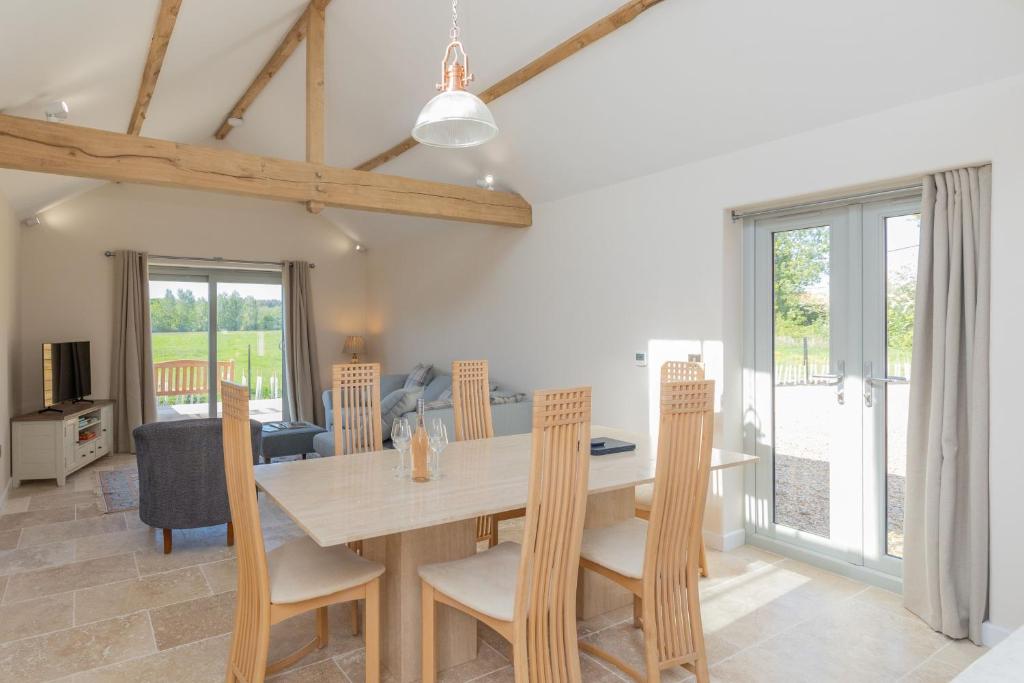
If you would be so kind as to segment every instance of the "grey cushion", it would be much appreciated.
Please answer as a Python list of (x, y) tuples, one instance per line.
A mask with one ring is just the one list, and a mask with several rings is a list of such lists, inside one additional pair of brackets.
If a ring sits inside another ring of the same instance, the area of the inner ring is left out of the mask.
[(433, 366), (429, 364), (421, 364), (416, 365), (406, 378), (404, 388), (409, 389), (414, 389), (426, 386), (430, 381), (433, 376)]
[(393, 422), (397, 417), (416, 409), (418, 400), (423, 394), (422, 387), (413, 389), (400, 389), (381, 399), (381, 417), (382, 435), (385, 440), (390, 438)]
[(261, 454), (266, 463), (270, 458), (293, 455), (299, 455), (313, 452), (313, 440), (315, 435), (325, 431), (320, 427), (306, 422), (303, 427), (280, 430), (263, 430)]
[[(220, 418), (210, 418), (145, 424), (132, 431), (136, 443), (140, 501), (139, 514), (141, 520), (152, 527), (174, 529), (198, 528), (223, 524), (231, 520), (227, 496), (223, 455), (222, 427)], [(254, 466), (260, 452), (262, 424), (250, 419), (251, 444)]]
[(438, 399), (445, 390), (450, 394), (452, 383), (451, 375), (441, 374), (436, 374), (424, 390), (423, 395), (424, 402), (430, 402)]

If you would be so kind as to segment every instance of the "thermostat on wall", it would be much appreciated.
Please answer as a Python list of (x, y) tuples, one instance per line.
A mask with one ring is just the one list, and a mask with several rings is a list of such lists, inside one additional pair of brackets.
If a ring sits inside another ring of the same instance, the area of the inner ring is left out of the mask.
[(635, 352), (635, 365), (639, 367), (647, 367), (647, 352)]

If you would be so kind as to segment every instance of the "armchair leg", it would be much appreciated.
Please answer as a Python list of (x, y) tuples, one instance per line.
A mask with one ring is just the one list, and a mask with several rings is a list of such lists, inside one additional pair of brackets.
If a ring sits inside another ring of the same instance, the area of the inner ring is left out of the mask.
[(229, 547), (234, 545), (234, 533), (233, 524), (230, 520), (227, 524), (226, 533), (226, 543)]
[(172, 551), (172, 540), (171, 529), (167, 528), (163, 528), (163, 550), (164, 554), (170, 554)]

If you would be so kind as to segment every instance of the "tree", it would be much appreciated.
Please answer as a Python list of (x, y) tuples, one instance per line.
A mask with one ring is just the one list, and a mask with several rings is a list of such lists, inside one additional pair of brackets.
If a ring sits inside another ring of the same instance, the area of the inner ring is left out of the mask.
[(822, 227), (787, 231), (774, 233), (774, 299), (776, 330), (777, 335), (794, 337), (811, 336), (822, 336), (827, 334), (829, 316), (827, 290), (822, 293), (821, 288), (827, 288), (829, 271), (830, 228)]

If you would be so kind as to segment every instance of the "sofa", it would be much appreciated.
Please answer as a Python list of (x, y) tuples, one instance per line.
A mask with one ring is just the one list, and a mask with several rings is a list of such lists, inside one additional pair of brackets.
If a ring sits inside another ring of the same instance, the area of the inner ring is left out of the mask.
[[(492, 381), (491, 405), (494, 434), (498, 436), (530, 432), (532, 425), (532, 403), (526, 395), (514, 393), (501, 388)], [(450, 396), (451, 374), (432, 367), (429, 372), (429, 381), (422, 388), (422, 397), (425, 403), (425, 417), (428, 421), (437, 417), (444, 419), (451, 441), (455, 441), (454, 420), (454, 411), (446, 397)], [(324, 390), (323, 395), (327, 431), (314, 437), (314, 448), (320, 456), (334, 456), (334, 446), (333, 390)], [(409, 374), (391, 374), (382, 376), (381, 381), (382, 413), (392, 402), (387, 398), (405, 387)], [(398, 413), (408, 419), (415, 426), (416, 413), (414, 400), (407, 400), (404, 405), (410, 410)], [(390, 439), (391, 422), (384, 417), (382, 426), (384, 447), (391, 448)]]
[[(164, 530), (164, 553), (170, 553), (172, 547), (171, 530), (217, 526), (231, 521), (226, 485), (223, 448), (222, 421), (218, 417), (167, 422), (148, 423), (135, 428), (132, 433), (136, 445), (139, 480), (139, 517), (145, 524)], [(254, 466), (260, 450), (263, 425), (250, 419), (250, 432)], [(231, 546), (231, 533), (229, 529), (227, 542)]]

